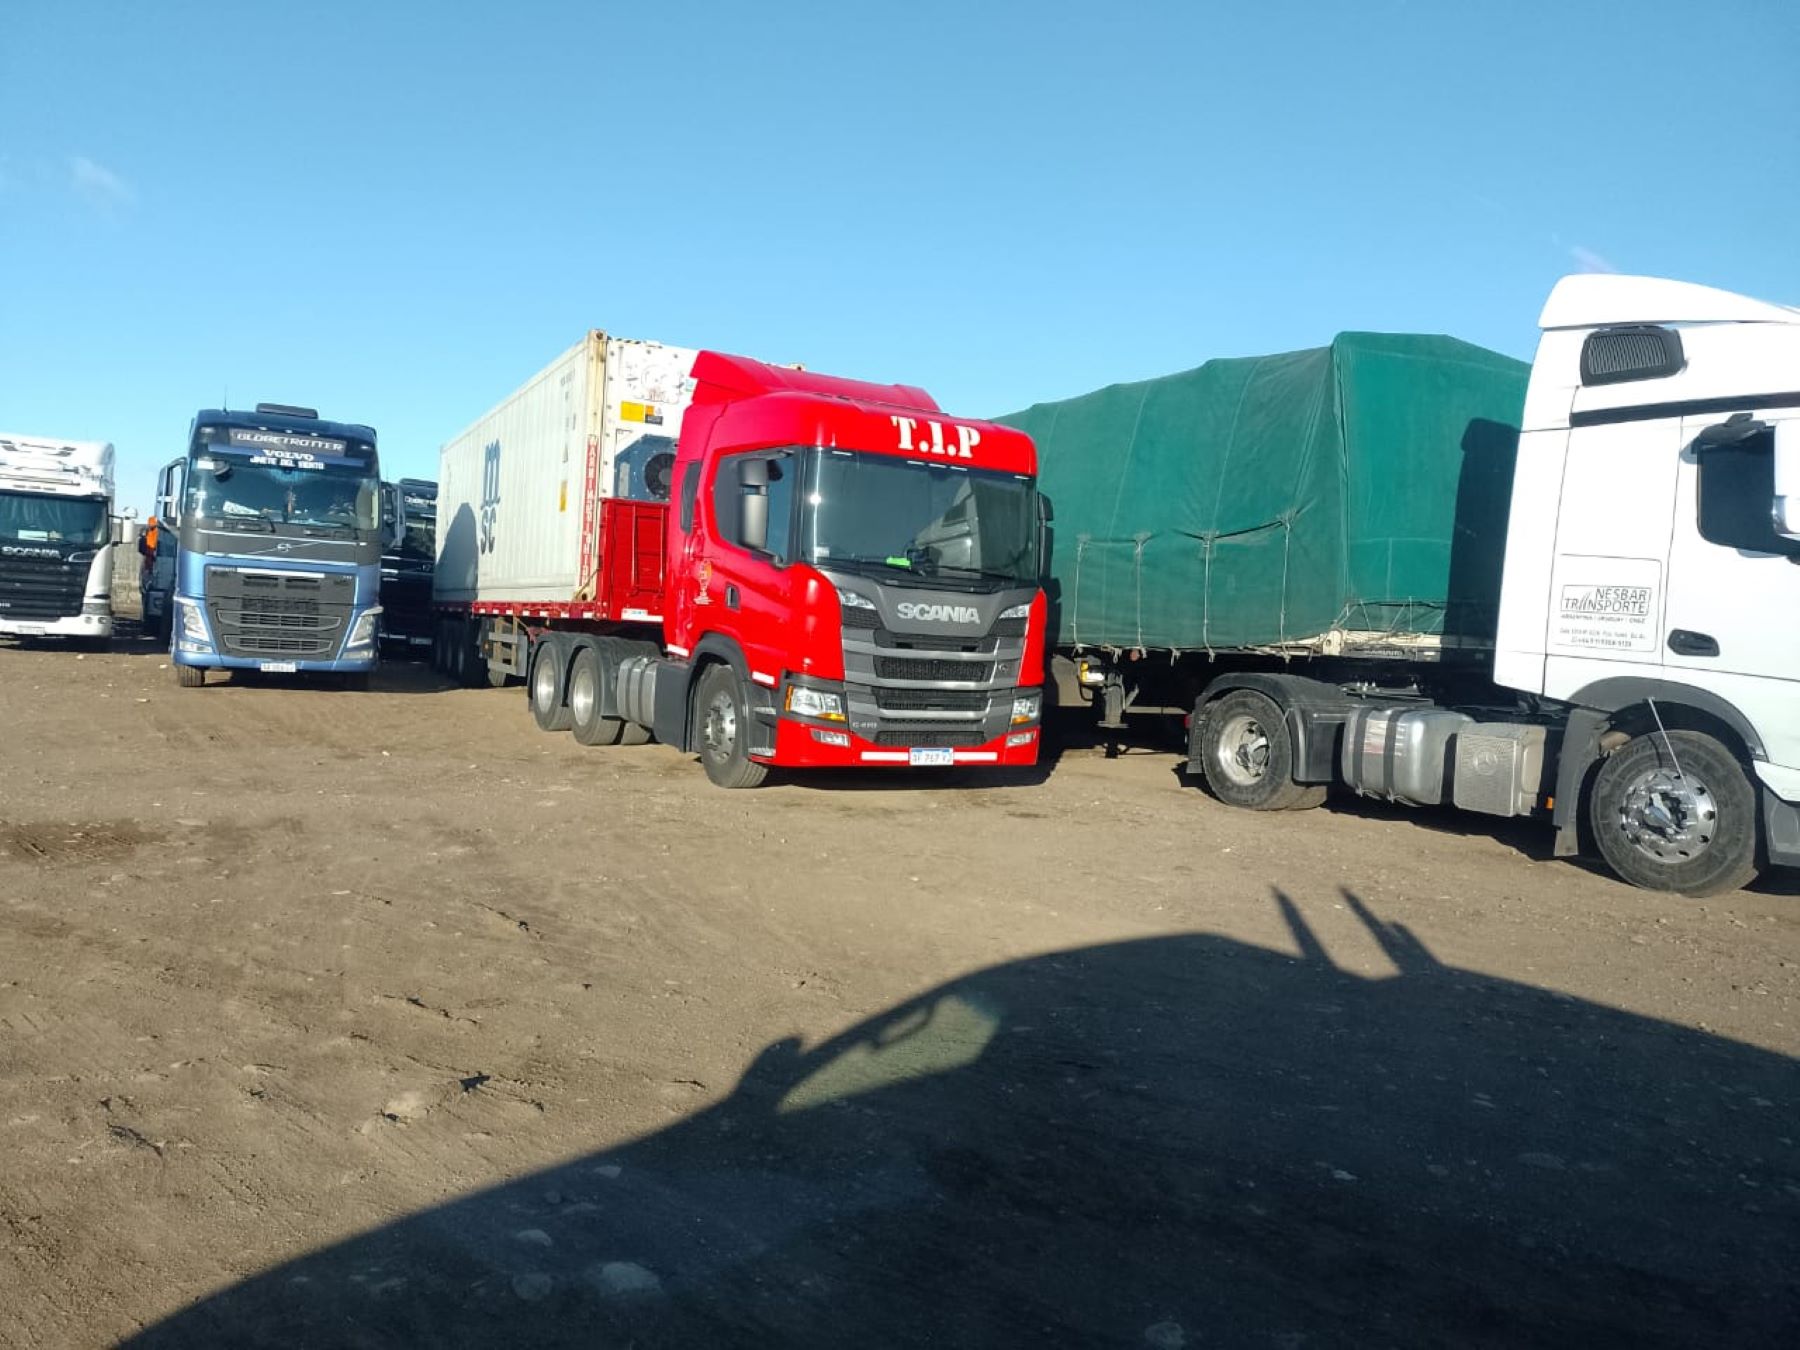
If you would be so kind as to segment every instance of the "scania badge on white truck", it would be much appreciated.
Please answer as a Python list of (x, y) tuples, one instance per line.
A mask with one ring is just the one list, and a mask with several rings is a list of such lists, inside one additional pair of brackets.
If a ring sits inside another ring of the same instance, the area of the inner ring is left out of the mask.
[(0, 635), (67, 639), (102, 645), (114, 631), (111, 600), (114, 476), (114, 447), (110, 444), (0, 433)]

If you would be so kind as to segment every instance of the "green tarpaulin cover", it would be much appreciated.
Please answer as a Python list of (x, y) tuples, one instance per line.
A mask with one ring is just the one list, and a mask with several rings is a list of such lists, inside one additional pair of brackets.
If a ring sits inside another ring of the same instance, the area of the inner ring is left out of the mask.
[(1328, 347), (1259, 358), (1217, 360), (1169, 377), (1110, 387), (997, 419), (1030, 433), (1039, 451), (1041, 487), (1054, 505), (1049, 587), (1058, 645), (1179, 650), (1293, 646), (1354, 648), (1422, 635), (1491, 641), (1495, 619), (1514, 455), (1529, 366), (1514, 359), (1446, 337), (1345, 333)]

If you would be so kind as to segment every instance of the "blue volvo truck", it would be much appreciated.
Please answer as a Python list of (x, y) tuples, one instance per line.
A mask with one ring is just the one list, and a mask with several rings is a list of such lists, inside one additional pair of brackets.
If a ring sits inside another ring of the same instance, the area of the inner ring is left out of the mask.
[(179, 686), (200, 687), (211, 669), (327, 675), (352, 688), (366, 688), (378, 659), (380, 630), (381, 486), (375, 431), (367, 426), (322, 420), (313, 409), (259, 403), (253, 411), (207, 409), (193, 418), (185, 458), (160, 487), (158, 517), (178, 539), (169, 649)]

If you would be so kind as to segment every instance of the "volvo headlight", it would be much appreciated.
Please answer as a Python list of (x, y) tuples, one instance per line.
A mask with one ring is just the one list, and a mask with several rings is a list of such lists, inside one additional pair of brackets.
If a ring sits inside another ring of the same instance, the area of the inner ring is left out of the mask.
[(175, 602), (180, 618), (180, 635), (183, 642), (197, 644), (203, 647), (209, 645), (210, 641), (204, 618), (197, 602), (191, 598), (176, 596)]
[(841, 606), (848, 608), (874, 610), (878, 607), (870, 600), (856, 592), (836, 587)]
[(1014, 725), (1036, 721), (1040, 715), (1042, 699), (1041, 690), (1033, 690), (1018, 692), (1014, 697), (1011, 722)]
[(357, 619), (345, 644), (346, 650), (373, 645), (382, 614), (382, 608), (377, 606), (363, 612)]
[(845, 721), (842, 696), (838, 693), (800, 685), (791, 685), (788, 690), (785, 705), (785, 710), (799, 716), (840, 722)]

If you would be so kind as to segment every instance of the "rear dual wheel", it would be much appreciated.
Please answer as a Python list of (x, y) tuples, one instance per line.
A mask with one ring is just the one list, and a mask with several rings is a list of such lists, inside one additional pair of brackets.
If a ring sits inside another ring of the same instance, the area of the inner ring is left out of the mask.
[(558, 732), (571, 729), (572, 715), (567, 703), (567, 653), (563, 644), (553, 639), (547, 639), (536, 644), (531, 662), (529, 682), (529, 697), (534, 720), (540, 729), (547, 732)]
[(1292, 737), (1281, 707), (1264, 694), (1251, 690), (1234, 690), (1220, 697), (1204, 709), (1201, 737), (1201, 770), (1208, 787), (1223, 802), (1240, 808), (1264, 811), (1306, 809), (1318, 806), (1326, 799), (1325, 785), (1297, 783), (1294, 779), (1295, 757)]
[(605, 685), (611, 674), (598, 648), (585, 644), (576, 652), (569, 671), (567, 705), (573, 735), (578, 743), (590, 746), (618, 745), (626, 725), (620, 717), (603, 715)]

